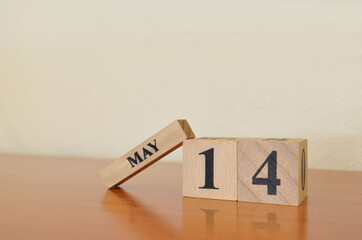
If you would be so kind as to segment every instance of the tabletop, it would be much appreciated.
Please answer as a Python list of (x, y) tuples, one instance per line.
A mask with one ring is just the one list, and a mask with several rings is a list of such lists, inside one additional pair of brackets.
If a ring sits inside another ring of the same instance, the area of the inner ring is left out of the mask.
[(231, 201), (191, 198), (182, 197), (182, 168), (180, 163), (168, 163), (160, 161), (123, 184), (122, 188), (107, 190), (99, 176), (99, 170), (111, 162), (106, 159), (44, 157), (1, 154), (0, 162), (0, 239), (151, 239), (329, 239), (362, 239), (362, 172), (345, 171), (309, 170), (309, 190), (307, 199), (299, 207)]

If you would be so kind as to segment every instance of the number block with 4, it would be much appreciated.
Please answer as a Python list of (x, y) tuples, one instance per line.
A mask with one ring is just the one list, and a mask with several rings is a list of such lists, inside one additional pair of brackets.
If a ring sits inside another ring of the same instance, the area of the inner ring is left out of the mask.
[(257, 202), (290, 205), (299, 205), (303, 200), (307, 193), (307, 139), (272, 139), (250, 138), (197, 138), (184, 141), (183, 154), (183, 192), (184, 196)]
[(307, 139), (244, 139), (238, 141), (238, 200), (242, 201), (268, 203), (288, 205), (299, 205), (307, 195)]

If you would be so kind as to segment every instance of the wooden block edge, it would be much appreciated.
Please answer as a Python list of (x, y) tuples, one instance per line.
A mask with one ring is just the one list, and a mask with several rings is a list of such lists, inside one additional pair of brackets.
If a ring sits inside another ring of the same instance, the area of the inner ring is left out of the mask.
[(179, 119), (177, 120), (176, 120), (179, 124), (183, 130), (186, 136), (186, 139), (191, 139), (195, 138), (195, 135), (188, 122), (186, 119)]
[[(304, 148), (305, 150), (305, 194), (302, 194), (301, 184), (298, 184), (298, 204), (296, 205), (300, 205), (308, 195), (308, 139), (305, 139), (299, 143), (300, 162), (298, 163), (300, 168), (302, 169), (302, 161), (303, 155), (302, 157), (303, 151)], [(301, 174), (301, 171), (299, 171), (298, 174), (298, 180), (299, 178), (302, 182)]]

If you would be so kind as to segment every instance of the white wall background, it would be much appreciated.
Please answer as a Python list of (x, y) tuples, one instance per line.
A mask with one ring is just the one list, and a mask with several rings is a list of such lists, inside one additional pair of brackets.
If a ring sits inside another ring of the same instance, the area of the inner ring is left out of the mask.
[[(176, 118), (187, 118), (197, 136), (293, 137), (309, 138), (309, 167), (318, 168), (362, 170), (362, 1), (321, 0), (313, 1), (259, 0), (235, 1), (147, 1), (109, 1), (99, 0), (43, 1), (39, 0), (27, 1), (0, 0), (0, 152), (116, 158)], [(165, 159), (181, 161), (181, 149)]]

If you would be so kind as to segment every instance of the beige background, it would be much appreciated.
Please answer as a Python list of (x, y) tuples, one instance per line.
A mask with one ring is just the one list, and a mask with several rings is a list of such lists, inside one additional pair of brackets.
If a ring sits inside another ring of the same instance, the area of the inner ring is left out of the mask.
[[(0, 0), (0, 152), (117, 158), (176, 118), (187, 118), (198, 136), (279, 137), (309, 138), (309, 167), (316, 168), (362, 170), (362, 1), (283, 1), (258, 0), (238, 1), (104, 1), (99, 0), (45, 1), (31, 1)], [(178, 150), (165, 159), (181, 161), (182, 151)]]

